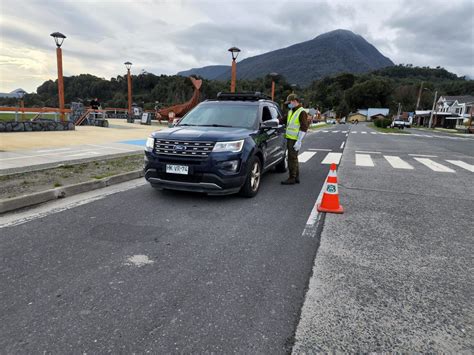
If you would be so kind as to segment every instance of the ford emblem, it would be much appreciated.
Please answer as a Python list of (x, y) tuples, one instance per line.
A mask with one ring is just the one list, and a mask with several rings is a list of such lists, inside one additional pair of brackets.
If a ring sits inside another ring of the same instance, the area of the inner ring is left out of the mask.
[(186, 149), (187, 148), (183, 145), (175, 145), (174, 148), (175, 151), (185, 151)]

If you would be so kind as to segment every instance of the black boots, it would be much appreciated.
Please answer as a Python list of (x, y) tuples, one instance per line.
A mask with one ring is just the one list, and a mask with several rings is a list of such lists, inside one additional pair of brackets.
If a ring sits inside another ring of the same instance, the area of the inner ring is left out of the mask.
[(299, 177), (295, 178), (294, 178), (291, 177), (286, 180), (281, 182), (282, 185), (290, 185), (299, 184), (300, 182)]

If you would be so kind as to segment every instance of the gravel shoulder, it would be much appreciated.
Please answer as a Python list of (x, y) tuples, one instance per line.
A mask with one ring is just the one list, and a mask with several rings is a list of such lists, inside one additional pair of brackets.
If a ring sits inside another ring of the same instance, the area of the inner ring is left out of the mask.
[(141, 152), (115, 158), (101, 159), (82, 163), (72, 164), (65, 164), (58, 167), (29, 172), (5, 175), (0, 177), (0, 199), (7, 199), (43, 191), (57, 187), (70, 185), (90, 181), (99, 180), (107, 177), (140, 169), (143, 165), (143, 154)]

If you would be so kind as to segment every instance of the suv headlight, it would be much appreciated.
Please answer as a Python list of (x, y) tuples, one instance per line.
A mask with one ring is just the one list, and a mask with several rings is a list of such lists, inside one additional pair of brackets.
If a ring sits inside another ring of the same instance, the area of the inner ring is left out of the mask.
[(153, 150), (154, 146), (154, 141), (155, 141), (153, 137), (148, 137), (150, 138), (147, 138), (145, 146), (148, 151)]
[(222, 142), (217, 142), (213, 148), (213, 152), (234, 152), (236, 153), (241, 151), (243, 147), (244, 143), (244, 140), (238, 140), (240, 141)]

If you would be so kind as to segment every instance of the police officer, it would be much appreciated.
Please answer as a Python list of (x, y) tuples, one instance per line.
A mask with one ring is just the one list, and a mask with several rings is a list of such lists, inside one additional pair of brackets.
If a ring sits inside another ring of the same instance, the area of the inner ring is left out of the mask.
[(289, 177), (287, 180), (280, 182), (284, 185), (291, 185), (300, 183), (299, 175), (298, 156), (298, 151), (300, 150), (302, 142), (308, 128), (308, 122), (307, 115), (302, 106), (300, 100), (296, 94), (290, 94), (287, 98), (286, 103), (290, 109), (288, 113), (286, 125), (286, 133), (288, 156)]

